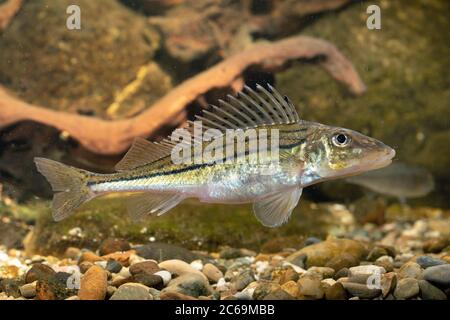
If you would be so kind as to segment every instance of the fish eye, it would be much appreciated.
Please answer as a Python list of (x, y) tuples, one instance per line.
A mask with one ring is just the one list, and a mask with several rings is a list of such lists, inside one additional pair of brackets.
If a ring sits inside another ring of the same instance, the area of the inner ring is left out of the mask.
[(347, 145), (350, 141), (350, 137), (347, 135), (343, 133), (338, 133), (332, 136), (332, 142), (335, 146), (339, 147), (343, 147)]

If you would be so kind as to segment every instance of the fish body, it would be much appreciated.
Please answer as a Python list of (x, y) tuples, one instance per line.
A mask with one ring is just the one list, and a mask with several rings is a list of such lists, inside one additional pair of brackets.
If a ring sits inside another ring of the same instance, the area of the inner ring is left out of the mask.
[[(349, 176), (388, 165), (395, 154), (394, 150), (377, 140), (351, 130), (300, 120), (292, 103), (269, 86), (271, 92), (258, 85), (256, 91), (247, 87), (235, 97), (229, 96), (229, 102), (219, 100), (221, 107), (212, 106), (212, 111), (205, 111), (203, 116), (198, 116), (196, 121), (201, 121), (205, 126), (199, 129), (195, 122), (190, 124), (181, 142), (167, 139), (160, 143), (152, 143), (144, 139), (138, 138), (124, 157), (116, 166), (117, 173), (107, 174), (98, 174), (75, 168), (45, 158), (35, 158), (37, 169), (47, 178), (55, 192), (52, 207), (55, 220), (60, 220), (68, 216), (81, 204), (100, 195), (113, 192), (138, 192), (129, 199), (128, 210), (132, 218), (139, 219), (147, 215), (160, 215), (168, 211), (186, 198), (196, 198), (203, 202), (228, 203), (253, 203), (253, 209), (258, 220), (265, 226), (274, 227), (286, 222), (299, 200), (304, 187), (326, 180)], [(175, 159), (182, 152), (181, 161)]]
[(347, 178), (346, 181), (355, 184), (362, 186), (377, 193), (400, 198), (413, 198), (422, 197), (430, 193), (434, 188), (434, 180), (432, 175), (424, 168), (399, 162), (395, 162), (388, 167), (372, 171), (356, 176)]

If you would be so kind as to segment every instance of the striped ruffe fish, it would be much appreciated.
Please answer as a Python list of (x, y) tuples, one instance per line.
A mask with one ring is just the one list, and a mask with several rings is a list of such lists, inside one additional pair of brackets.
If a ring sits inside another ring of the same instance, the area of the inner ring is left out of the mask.
[[(235, 97), (228, 95), (228, 101), (219, 100), (220, 106), (213, 106), (189, 124), (186, 132), (194, 135), (181, 142), (169, 138), (157, 144), (138, 137), (122, 160), (116, 166), (116, 173), (106, 174), (97, 174), (43, 158), (34, 158), (38, 171), (46, 177), (55, 193), (52, 204), (53, 217), (57, 221), (66, 218), (83, 203), (103, 194), (114, 192), (131, 192), (127, 206), (129, 213), (134, 220), (149, 215), (161, 215), (187, 198), (196, 198), (203, 202), (231, 204), (238, 203), (253, 203), (253, 210), (258, 220), (265, 226), (276, 227), (286, 222), (299, 201), (304, 187), (323, 181), (350, 176), (387, 166), (395, 155), (393, 149), (379, 141), (352, 130), (300, 120), (294, 105), (268, 84), (268, 90), (257, 84), (256, 90), (247, 87)], [(188, 156), (198, 154), (200, 150), (210, 151), (213, 143), (215, 147), (208, 161), (193, 160)], [(244, 132), (244, 140), (227, 139), (230, 132)], [(198, 120), (202, 122), (201, 137), (195, 135), (195, 124)], [(182, 151), (190, 151), (181, 157), (184, 161), (174, 161), (174, 157)], [(206, 141), (205, 137), (213, 131), (214, 141)], [(263, 152), (259, 145), (267, 145), (270, 139), (270, 146)]]

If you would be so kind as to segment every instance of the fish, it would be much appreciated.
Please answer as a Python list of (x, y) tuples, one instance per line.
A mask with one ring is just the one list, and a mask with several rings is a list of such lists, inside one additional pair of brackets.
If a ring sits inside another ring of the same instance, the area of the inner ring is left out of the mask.
[[(228, 95), (226, 100), (219, 99), (219, 106), (213, 104), (193, 121), (189, 121), (186, 129), (193, 137), (175, 140), (173, 135), (182, 128), (176, 129), (172, 135), (160, 142), (151, 142), (143, 138), (136, 138), (128, 151), (115, 167), (116, 173), (103, 174), (95, 173), (69, 166), (53, 160), (38, 157), (34, 159), (37, 169), (49, 182), (54, 192), (52, 211), (54, 220), (59, 221), (69, 216), (82, 204), (104, 194), (120, 192), (131, 193), (127, 200), (127, 210), (132, 220), (138, 221), (148, 216), (160, 216), (176, 206), (186, 198), (195, 198), (204, 203), (218, 203), (229, 204), (252, 203), (255, 216), (260, 223), (267, 227), (277, 227), (287, 222), (300, 199), (303, 188), (324, 181), (341, 178), (384, 167), (390, 164), (395, 155), (395, 150), (380, 141), (349, 129), (325, 125), (300, 119), (293, 103), (270, 85), (264, 87), (258, 84), (254, 90), (247, 85), (235, 95)], [(191, 154), (200, 154), (203, 147), (205, 151), (214, 143), (216, 147), (221, 143), (227, 152), (230, 148), (232, 161), (221, 152), (210, 152), (214, 161), (199, 161)], [(238, 139), (227, 139), (229, 132), (244, 132), (244, 146), (238, 145)], [(263, 139), (271, 142), (265, 153), (255, 149), (255, 145), (263, 144)], [(216, 139), (204, 139), (196, 130), (205, 135), (214, 132)], [(175, 162), (174, 154), (182, 154)], [(256, 134), (246, 137), (248, 131)], [(198, 122), (204, 125), (199, 130)]]
[(351, 177), (345, 179), (347, 182), (361, 186), (380, 194), (399, 198), (403, 203), (405, 198), (417, 198), (425, 196), (434, 190), (435, 185), (433, 175), (425, 169), (425, 168), (400, 162), (394, 162), (388, 167), (364, 173), (360, 175)]

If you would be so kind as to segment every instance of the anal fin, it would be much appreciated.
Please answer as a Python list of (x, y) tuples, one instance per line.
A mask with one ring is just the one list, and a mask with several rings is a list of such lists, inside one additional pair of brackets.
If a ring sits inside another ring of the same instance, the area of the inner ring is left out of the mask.
[(253, 203), (253, 210), (257, 219), (266, 227), (276, 227), (281, 225), (287, 221), (298, 202), (302, 193), (302, 188), (295, 187), (288, 190), (284, 190), (269, 196), (268, 197)]
[(180, 203), (185, 197), (179, 194), (158, 194), (146, 192), (147, 193), (142, 193), (132, 196), (127, 202), (127, 207), (130, 218), (134, 221), (138, 221), (146, 216), (150, 215), (155, 216), (159, 216), (165, 213)]

